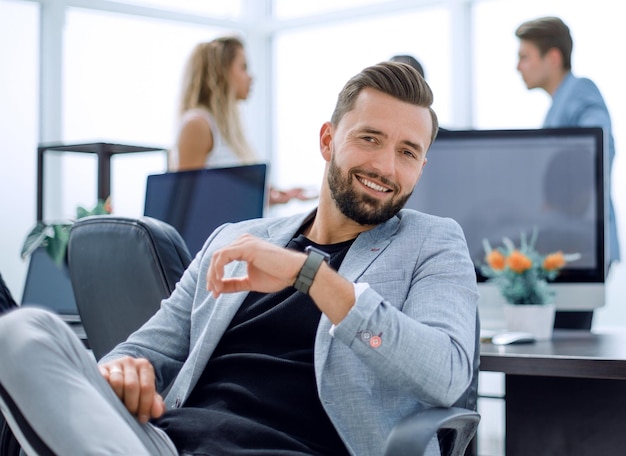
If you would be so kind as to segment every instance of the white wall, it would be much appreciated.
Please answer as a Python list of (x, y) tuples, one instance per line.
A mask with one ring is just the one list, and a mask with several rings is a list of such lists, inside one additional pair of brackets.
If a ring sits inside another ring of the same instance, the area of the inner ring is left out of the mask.
[(20, 259), (21, 244), (34, 224), (36, 209), (35, 191), (36, 179), (36, 152), (38, 132), (37, 114), (38, 110), (38, 98), (37, 5), (33, 3), (0, 1), (0, 62), (4, 62), (0, 71), (0, 272), (16, 299), (20, 299), (27, 263)]

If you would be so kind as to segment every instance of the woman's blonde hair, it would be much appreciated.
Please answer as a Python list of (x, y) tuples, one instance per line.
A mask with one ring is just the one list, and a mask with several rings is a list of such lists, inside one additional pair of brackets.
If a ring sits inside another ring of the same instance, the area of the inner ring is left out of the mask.
[(244, 48), (243, 43), (239, 38), (229, 36), (217, 38), (211, 41), (197, 44), (188, 60), (185, 70), (182, 83), (182, 94), (179, 109), (180, 116), (190, 109), (204, 108), (211, 113), (224, 140), (243, 163), (256, 161), (256, 157), (245, 138), (238, 109), (236, 95), (229, 82), (229, 73), (238, 51)]

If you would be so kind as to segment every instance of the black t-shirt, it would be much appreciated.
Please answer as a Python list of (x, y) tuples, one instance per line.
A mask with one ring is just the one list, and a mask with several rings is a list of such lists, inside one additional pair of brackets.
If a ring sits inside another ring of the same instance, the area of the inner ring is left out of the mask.
[[(313, 361), (314, 341), (321, 313), (309, 296), (289, 287), (276, 293), (267, 294), (250, 292), (217, 347), (193, 391), (183, 407), (168, 411), (153, 423), (165, 430), (181, 453), (200, 455), (347, 455), (347, 451), (321, 404), (317, 392)], [(289, 242), (288, 248), (303, 251), (307, 245), (313, 245), (331, 254), (330, 264), (337, 269), (353, 241), (325, 246), (314, 244), (302, 235)]]

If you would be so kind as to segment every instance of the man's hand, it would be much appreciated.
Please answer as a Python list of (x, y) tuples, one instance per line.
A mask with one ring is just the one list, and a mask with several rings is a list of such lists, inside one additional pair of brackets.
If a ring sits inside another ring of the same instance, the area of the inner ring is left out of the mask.
[[(306, 258), (304, 253), (276, 246), (268, 242), (246, 234), (230, 245), (214, 252), (211, 261), (206, 277), (208, 290), (216, 297), (223, 293), (228, 293), (244, 291), (254, 291), (268, 293), (278, 291), (293, 284)], [(231, 278), (224, 278), (224, 266), (234, 261), (242, 261), (247, 263), (247, 276)]]
[(131, 414), (135, 415), (141, 423), (147, 423), (149, 419), (161, 416), (165, 410), (165, 405), (163, 399), (156, 391), (155, 375), (153, 367), (148, 360), (125, 357), (99, 365), (99, 371), (125, 405)]

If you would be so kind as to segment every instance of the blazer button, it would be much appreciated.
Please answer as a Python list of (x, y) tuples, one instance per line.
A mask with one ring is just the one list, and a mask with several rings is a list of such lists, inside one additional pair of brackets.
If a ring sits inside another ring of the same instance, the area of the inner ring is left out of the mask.
[(382, 340), (380, 336), (372, 336), (369, 341), (369, 345), (373, 348), (377, 348), (381, 346), (382, 342)]

